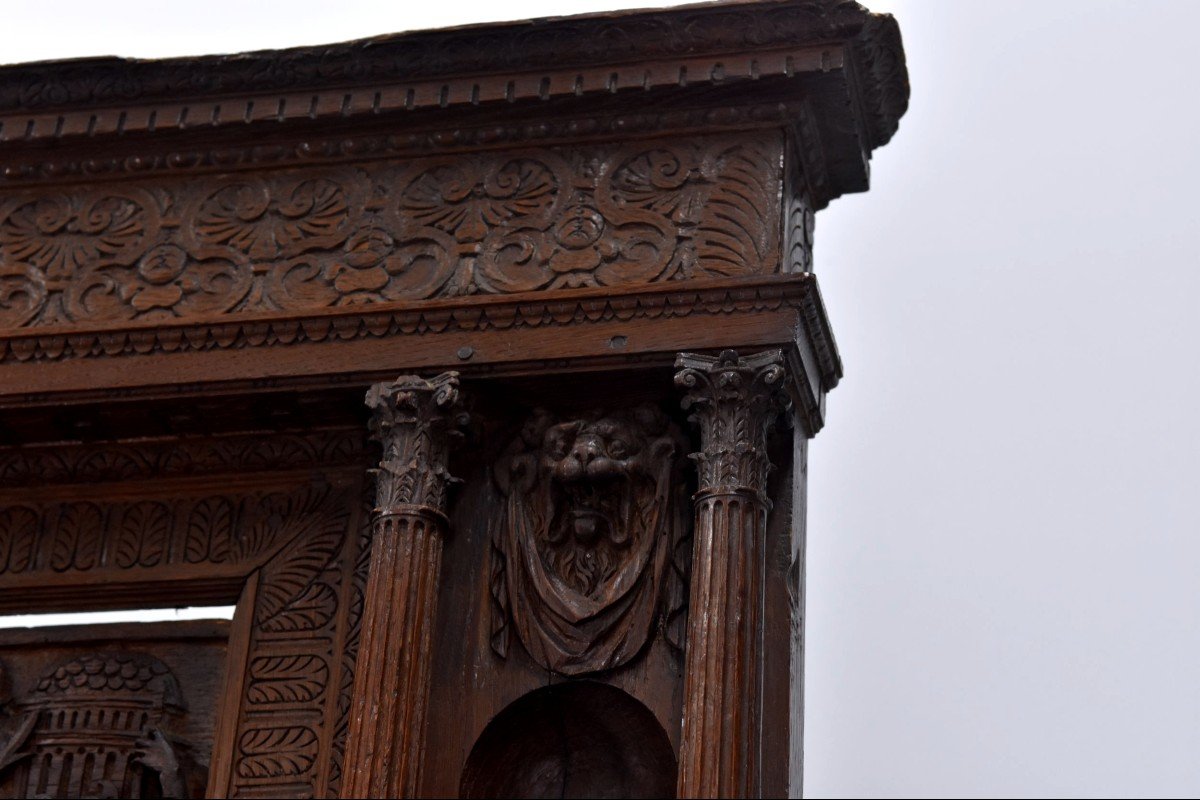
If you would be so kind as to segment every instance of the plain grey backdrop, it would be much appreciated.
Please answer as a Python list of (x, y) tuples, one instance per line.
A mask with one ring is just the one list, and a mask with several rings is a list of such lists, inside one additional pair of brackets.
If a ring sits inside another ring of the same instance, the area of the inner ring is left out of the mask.
[[(829, 424), (811, 447), (809, 516), (806, 792), (809, 796), (1194, 796), (1200, 793), (1200, 380), (1199, 368), (1200, 238), (1199, 2), (892, 0), (868, 5), (897, 15), (903, 31), (914, 94), (895, 140), (874, 156), (872, 192), (840, 199), (817, 217), (817, 270), (846, 366), (846, 380), (829, 398)], [(114, 53), (148, 57), (314, 44), (407, 29), (665, 3), (546, 0), (425, 4), (393, 2), (24, 2), (5, 2), (0, 17), (0, 62)]]

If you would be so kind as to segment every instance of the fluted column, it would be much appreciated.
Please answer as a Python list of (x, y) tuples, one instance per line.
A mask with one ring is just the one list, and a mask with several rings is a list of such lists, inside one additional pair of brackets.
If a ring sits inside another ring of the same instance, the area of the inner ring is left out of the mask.
[(446, 531), (446, 492), (452, 479), (447, 468), (449, 450), (465, 417), (460, 411), (457, 373), (445, 373), (431, 380), (410, 376), (372, 386), (365, 401), (372, 411), (371, 434), (383, 444), (383, 458), (377, 471), (372, 545), (350, 717), (342, 797), (413, 797), (417, 793), (430, 680), (430, 668), (443, 539)]
[(701, 450), (692, 455), (699, 473), (685, 664), (684, 708), (677, 793), (679, 797), (761, 797), (762, 692), (762, 659), (766, 519), (770, 504), (766, 496), (768, 471), (767, 432), (786, 405), (782, 356), (776, 349), (740, 359), (735, 351), (724, 351), (718, 358), (684, 353), (677, 356), (675, 384), (686, 391), (683, 403), (700, 430)]

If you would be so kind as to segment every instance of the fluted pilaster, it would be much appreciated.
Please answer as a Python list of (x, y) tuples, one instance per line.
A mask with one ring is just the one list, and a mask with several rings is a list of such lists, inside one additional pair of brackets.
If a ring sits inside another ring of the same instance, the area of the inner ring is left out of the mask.
[(715, 357), (683, 353), (677, 358), (675, 384), (685, 390), (684, 406), (700, 429), (701, 449), (692, 455), (699, 473), (685, 666), (684, 707), (677, 794), (681, 797), (759, 797), (762, 792), (761, 768), (763, 683), (762, 656), (765, 573), (764, 541), (769, 501), (766, 496), (768, 472), (767, 434), (787, 402), (783, 387), (782, 353), (773, 350), (740, 359), (732, 350)]
[(433, 635), (443, 542), (446, 531), (446, 493), (452, 480), (447, 467), (449, 452), (465, 416), (460, 411), (457, 373), (447, 373), (430, 380), (409, 376), (372, 386), (365, 401), (372, 411), (371, 434), (383, 444), (383, 457), (377, 470), (372, 542), (345, 762), (346, 776), (342, 795), (350, 797), (415, 797), (418, 788), (430, 679)]

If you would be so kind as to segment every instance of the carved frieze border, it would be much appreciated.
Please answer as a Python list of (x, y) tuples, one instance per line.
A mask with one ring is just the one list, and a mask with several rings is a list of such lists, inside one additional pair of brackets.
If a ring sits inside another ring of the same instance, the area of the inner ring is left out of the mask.
[(164, 146), (139, 148), (137, 153), (125, 156), (81, 156), (70, 151), (22, 157), (15, 153), (0, 162), (0, 185), (101, 177), (130, 177), (160, 173), (188, 173), (200, 171), (249, 169), (293, 165), (308, 165), (559, 141), (568, 139), (580, 142), (671, 130), (683, 132), (698, 129), (713, 132), (784, 123), (804, 113), (805, 103), (789, 101), (753, 104), (708, 106), (703, 108), (546, 118), (518, 122), (406, 128), (404, 133), (305, 137), (268, 144), (254, 143), (201, 147)]
[(45, 362), (266, 347), (284, 347), (312, 343), (406, 336), (426, 336), (444, 333), (559, 327), (596, 322), (747, 313), (777, 309), (784, 305), (800, 309), (807, 323), (808, 334), (828, 376), (840, 375), (840, 366), (813, 275), (805, 273), (695, 283), (687, 290), (660, 284), (641, 287), (615, 295), (593, 289), (516, 295), (458, 298), (446, 300), (371, 306), (369, 310), (343, 311), (280, 319), (248, 319), (218, 322), (143, 326), (128, 329), (24, 334), (0, 340), (0, 363)]

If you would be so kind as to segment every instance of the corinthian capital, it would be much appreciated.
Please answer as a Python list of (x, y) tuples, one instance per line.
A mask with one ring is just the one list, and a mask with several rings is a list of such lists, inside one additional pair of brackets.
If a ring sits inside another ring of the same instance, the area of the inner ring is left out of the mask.
[(687, 353), (679, 353), (676, 362), (675, 384), (686, 391), (682, 407), (691, 412), (690, 419), (700, 427), (701, 450), (691, 455), (698, 465), (700, 493), (751, 492), (764, 501), (770, 465), (766, 447), (768, 430), (789, 403), (783, 380), (785, 372), (781, 350), (769, 350), (742, 359), (735, 351), (726, 350), (716, 357)]
[(430, 379), (413, 376), (402, 376), (393, 381), (371, 385), (366, 397), (366, 404), (372, 411), (370, 425), (372, 436), (383, 444), (383, 456), (376, 474), (377, 485), (376, 514), (386, 514), (422, 507), (444, 515), (446, 507), (446, 492), (449, 484), (454, 481), (447, 468), (449, 453), (467, 419), (460, 406), (458, 372), (447, 372)]

